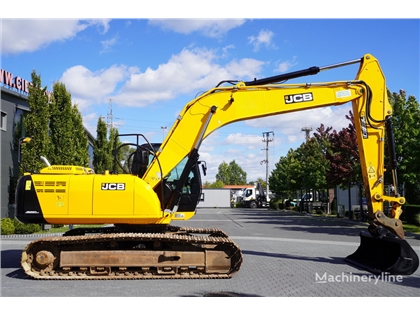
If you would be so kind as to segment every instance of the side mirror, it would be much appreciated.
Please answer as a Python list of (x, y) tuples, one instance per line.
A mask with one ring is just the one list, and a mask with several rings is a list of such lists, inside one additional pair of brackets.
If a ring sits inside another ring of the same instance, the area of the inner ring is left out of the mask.
[(206, 162), (204, 161), (198, 161), (199, 164), (201, 164), (204, 177), (205, 176), (206, 176), (207, 169)]

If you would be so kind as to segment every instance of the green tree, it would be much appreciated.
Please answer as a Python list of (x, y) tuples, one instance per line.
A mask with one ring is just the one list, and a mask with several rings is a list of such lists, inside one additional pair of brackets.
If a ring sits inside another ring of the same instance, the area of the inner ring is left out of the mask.
[(296, 151), (296, 155), (300, 165), (300, 175), (302, 188), (311, 189), (326, 189), (327, 187), (326, 174), (329, 164), (325, 157), (322, 148), (318, 142), (314, 137), (311, 137), (299, 147)]
[(234, 161), (236, 160), (232, 160), (229, 164), (230, 178), (230, 182), (226, 184), (231, 185), (242, 185), (246, 184), (247, 180), (246, 178), (247, 176), (246, 172)]
[(122, 143), (118, 137), (119, 133), (117, 128), (112, 127), (111, 129), (110, 127), (109, 142), (109, 147), (110, 151), (109, 151), (111, 162), (111, 170), (116, 171), (120, 171), (117, 162), (118, 161), (122, 164), (123, 162), (125, 149), (130, 149), (126, 146), (121, 148), (123, 150), (118, 150), (118, 152), (116, 152), (116, 150)]
[(264, 178), (258, 177), (256, 181), (254, 182), (256, 183), (252, 182), (250, 183), (253, 185), (259, 183), (262, 187), (264, 191), (265, 189), (266, 191), (267, 185), (266, 181), (263, 179)]
[(52, 100), (50, 106), (51, 112), (49, 125), (50, 129), (50, 136), (53, 144), (52, 149), (52, 153), (48, 158), (52, 164), (59, 165), (71, 165), (75, 159), (75, 153), (73, 129), (71, 95), (68, 93), (64, 84), (57, 82), (53, 85)]
[(218, 168), (218, 172), (216, 175), (216, 181), (218, 181), (222, 182), (226, 185), (242, 185), (246, 184), (246, 172), (233, 160), (228, 164), (224, 161), (220, 164)]
[(286, 198), (293, 198), (296, 191), (301, 189), (300, 167), (297, 155), (295, 150), (290, 149), (285, 156), (280, 157), (269, 177), (269, 184), (270, 190), (274, 191), (278, 195), (283, 196)]
[(210, 188), (211, 183), (208, 181), (206, 181), (202, 184), (203, 188)]
[(330, 149), (329, 138), (329, 134), (332, 128), (321, 125), (313, 136), (300, 145), (296, 150), (290, 149), (285, 157), (280, 157), (279, 162), (275, 166), (269, 178), (270, 189), (278, 194), (287, 198), (294, 198), (296, 190), (309, 189), (323, 190), (328, 188), (326, 175), (329, 168), (329, 162), (326, 158), (326, 154)]
[(96, 173), (103, 173), (111, 168), (111, 164), (109, 142), (107, 138), (107, 126), (100, 116), (97, 125), (97, 137), (94, 143), (94, 148), (93, 167)]
[(40, 156), (44, 156), (49, 160), (51, 164), (60, 165), (76, 165), (87, 166), (89, 161), (88, 148), (88, 139), (82, 122), (82, 118), (76, 106), (72, 106), (71, 95), (66, 89), (64, 84), (58, 82), (54, 84), (53, 91), (49, 100), (47, 93), (46, 87), (41, 88), (41, 78), (33, 70), (32, 77), (32, 84), (29, 88), (29, 93), (28, 102), (31, 111), (22, 119), (22, 126), (18, 126), (15, 131), (16, 135), (20, 134), (24, 131), (27, 136), (31, 138), (30, 142), (22, 147), (22, 162), (28, 170), (37, 171), (46, 166), (40, 160)]
[[(398, 179), (400, 184), (405, 183), (407, 202), (414, 204), (420, 204), (420, 115), (420, 105), (414, 96), (407, 96), (405, 91), (401, 90), (397, 93), (391, 93), (388, 89), (388, 98), (393, 110), (392, 120), (395, 142), (395, 148), (398, 165)], [(392, 183), (392, 178), (387, 171), (386, 183)]]
[(224, 160), (218, 167), (218, 172), (216, 175), (216, 181), (218, 181), (222, 182), (226, 184), (230, 182), (230, 177), (229, 166)]
[(225, 185), (222, 181), (218, 180), (216, 182), (212, 183), (206, 183), (208, 184), (204, 187), (209, 188), (223, 188)]
[(73, 142), (74, 150), (75, 154), (73, 162), (74, 165), (78, 165), (86, 167), (89, 165), (89, 155), (88, 148), (89, 144), (88, 139), (85, 128), (84, 129), (83, 123), (82, 116), (78, 109), (77, 105), (73, 105), (72, 110), (72, 122), (73, 138)]
[(67, 90), (64, 83), (56, 82), (53, 87), (52, 100), (50, 104), (50, 109), (49, 132), (52, 143), (52, 149), (51, 156), (48, 157), (51, 163), (57, 165), (73, 165), (88, 166), (89, 161), (88, 146), (88, 138), (82, 121), (82, 117), (76, 105), (72, 105), (71, 95)]
[(41, 77), (34, 71), (31, 73), (32, 83), (29, 87), (28, 103), (31, 111), (23, 118), (23, 128), (25, 131), (27, 136), (31, 138), (30, 142), (22, 147), (21, 156), (22, 163), (28, 171), (35, 171), (37, 172), (46, 166), (40, 159), (40, 156), (48, 157), (52, 155), (52, 142), (49, 134), (50, 110), (46, 87), (42, 87)]

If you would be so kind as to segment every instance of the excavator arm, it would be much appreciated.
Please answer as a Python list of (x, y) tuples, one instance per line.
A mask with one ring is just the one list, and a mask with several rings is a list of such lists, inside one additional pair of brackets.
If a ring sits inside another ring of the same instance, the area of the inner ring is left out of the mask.
[[(168, 134), (155, 159), (142, 178), (153, 187), (156, 187), (167, 174), (185, 157), (198, 150), (202, 141), (217, 129), (234, 122), (288, 113), (329, 106), (337, 106), (352, 102), (363, 176), (369, 212), (369, 217), (373, 224), (383, 226), (400, 238), (404, 238), (404, 232), (399, 217), (401, 213), (401, 206), (406, 201), (396, 192), (395, 196), (384, 196), (384, 142), (386, 138), (393, 139), (390, 120), (392, 109), (387, 98), (385, 78), (377, 60), (372, 55), (365, 55), (364, 58), (322, 68), (315, 67), (285, 75), (247, 82), (239, 82), (227, 87), (217, 87), (206, 92), (186, 105)], [(361, 64), (355, 80), (302, 84), (277, 84), (278, 81), (309, 75), (335, 68), (349, 65), (356, 63)], [(383, 206), (385, 200), (392, 204), (392, 218), (385, 216)], [(396, 181), (396, 161), (392, 170)], [(399, 187), (395, 181), (393, 187)], [(392, 149), (394, 143), (389, 141)]]

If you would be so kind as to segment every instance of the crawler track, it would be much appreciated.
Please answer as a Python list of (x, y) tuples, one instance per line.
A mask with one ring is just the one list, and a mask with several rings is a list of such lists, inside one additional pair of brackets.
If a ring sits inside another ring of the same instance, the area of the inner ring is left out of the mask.
[(229, 278), (240, 269), (242, 261), (242, 254), (237, 245), (222, 231), (218, 229), (206, 229), (170, 227), (165, 233), (107, 233), (87, 235), (65, 236), (42, 238), (31, 243), (26, 247), (22, 254), (21, 264), (26, 274), (35, 279), (56, 280), (102, 280), (125, 279), (195, 279), (212, 278), (216, 279)]

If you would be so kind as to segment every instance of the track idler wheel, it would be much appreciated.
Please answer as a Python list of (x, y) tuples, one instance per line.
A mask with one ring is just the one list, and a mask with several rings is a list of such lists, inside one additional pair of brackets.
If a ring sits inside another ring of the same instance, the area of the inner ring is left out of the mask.
[(37, 253), (35, 257), (35, 263), (42, 269), (46, 268), (54, 263), (55, 258), (53, 254), (51, 252), (44, 250), (42, 250)]
[(346, 257), (345, 261), (351, 264), (375, 274), (387, 273), (393, 275), (411, 275), (416, 271), (419, 265), (419, 259), (416, 253), (408, 243), (406, 240), (394, 237), (386, 236), (378, 237), (374, 237), (369, 233), (363, 231), (360, 235), (361, 241), (358, 249), (352, 254)]

